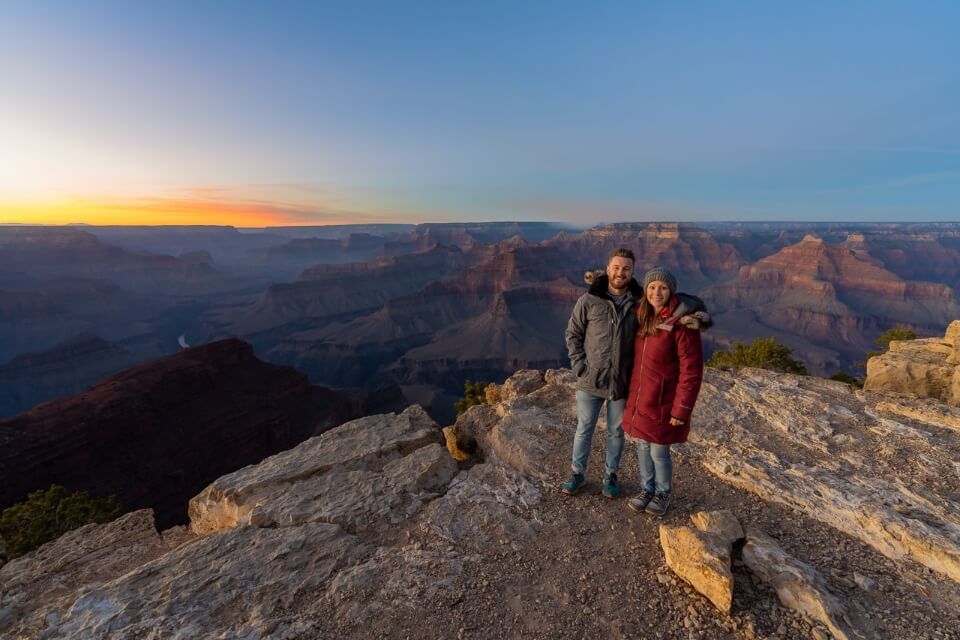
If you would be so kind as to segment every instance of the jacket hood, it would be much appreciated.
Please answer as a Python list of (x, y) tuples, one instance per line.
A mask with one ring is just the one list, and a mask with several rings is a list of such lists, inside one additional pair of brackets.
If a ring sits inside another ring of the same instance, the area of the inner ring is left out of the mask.
[(672, 296), (676, 302), (672, 312), (666, 322), (672, 324), (682, 317), (690, 315), (696, 315), (699, 321), (699, 329), (706, 329), (712, 326), (713, 322), (708, 313), (704, 301), (698, 297), (690, 294), (682, 293), (677, 293)]

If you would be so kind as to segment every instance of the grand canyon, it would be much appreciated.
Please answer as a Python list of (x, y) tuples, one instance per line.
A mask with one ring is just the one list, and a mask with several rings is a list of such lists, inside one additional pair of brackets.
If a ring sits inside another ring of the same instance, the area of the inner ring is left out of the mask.
[[(612, 224), (579, 231), (545, 223), (512, 222), (269, 228), (191, 227), (0, 226), (0, 466), (4, 479), (0, 507), (22, 499), (28, 491), (57, 482), (103, 495), (117, 494), (128, 507), (154, 507), (163, 525), (185, 520), (184, 501), (218, 475), (276, 453), (349, 418), (418, 403), (440, 424), (452, 424), (465, 381), (500, 382), (517, 370), (568, 367), (563, 334), (573, 303), (585, 291), (584, 272), (603, 267), (608, 251), (623, 246), (637, 253), (637, 273), (658, 264), (676, 273), (682, 290), (703, 297), (716, 323), (704, 336), (707, 351), (771, 335), (789, 347), (812, 375), (858, 372), (879, 333), (895, 325), (906, 325), (922, 336), (935, 334), (960, 314), (960, 224), (834, 224), (736, 223), (705, 225), (654, 223)], [(97, 458), (103, 453), (123, 450), (123, 460)], [(157, 463), (134, 465), (147, 452)], [(174, 467), (161, 469), (166, 458), (179, 460)]]
[(41, 402), (80, 392), (111, 374), (176, 353), (178, 349), (235, 337), (250, 344), (259, 359), (299, 370), (318, 386), (372, 390), (397, 385), (407, 400), (421, 404), (441, 423), (453, 420), (452, 404), (466, 380), (501, 381), (517, 369), (567, 366), (562, 334), (572, 305), (585, 290), (583, 272), (603, 266), (606, 254), (619, 245), (633, 249), (638, 257), (637, 272), (659, 264), (676, 272), (682, 290), (705, 299), (717, 325), (705, 335), (708, 351), (772, 334), (814, 373), (826, 377), (839, 371), (858, 373), (878, 334), (898, 324), (930, 336), (960, 314), (960, 224), (724, 223), (704, 224), (632, 223), (576, 230), (550, 224), (517, 222), (236, 229), (232, 227), (0, 227), (0, 417), (18, 414)]
[[(134, 637), (152, 626), (152, 593), (166, 591), (190, 567), (177, 608), (208, 600), (231, 609), (253, 580), (257, 614), (161, 615), (164, 627), (208, 636), (221, 627), (254, 637), (310, 637), (372, 629), (378, 634), (409, 633), (426, 600), (455, 612), (452, 622), (426, 614), (447, 635), (491, 637), (512, 628), (540, 638), (570, 627), (626, 637), (650, 629), (665, 637), (948, 637), (957, 617), (957, 523), (952, 512), (956, 408), (960, 379), (957, 356), (960, 310), (960, 224), (620, 223), (579, 230), (539, 222), (240, 229), (229, 227), (0, 227), (0, 509), (54, 483), (119, 500), (124, 515), (113, 523), (77, 529), (0, 569), (0, 630), (24, 637)], [(703, 336), (708, 352), (769, 335), (791, 348), (811, 376), (708, 370), (692, 446), (680, 452), (681, 481), (689, 500), (659, 531), (667, 566), (659, 565), (654, 532), (587, 500), (574, 508), (551, 491), (568, 455), (574, 393), (563, 336), (572, 306), (585, 289), (585, 273), (600, 268), (617, 246), (635, 251), (637, 273), (659, 264), (676, 273), (682, 290), (704, 299), (715, 323)], [(566, 584), (553, 559), (596, 553), (629, 529), (628, 549), (643, 550), (648, 576), (640, 579), (605, 567), (627, 590), (596, 595)], [(714, 555), (689, 558), (691, 540), (714, 540), (717, 521), (738, 531), (721, 567)], [(634, 593), (666, 588), (680, 604), (659, 603), (655, 623), (625, 612)], [(862, 367), (879, 334), (899, 324), (921, 336)], [(494, 384), (488, 403), (458, 416), (452, 406), (469, 380)], [(785, 575), (799, 575), (802, 605), (771, 591)], [(823, 379), (839, 370), (867, 375), (866, 392)], [(223, 574), (224, 589), (211, 597), (204, 585), (212, 571)], [(275, 569), (249, 561), (259, 550), (282, 558)], [(704, 585), (690, 578), (705, 562), (719, 573)], [(901, 456), (925, 459), (924, 472), (903, 467)], [(529, 590), (540, 595), (529, 613), (518, 610)], [(316, 584), (301, 583), (303, 562), (316, 570)], [(826, 552), (839, 534), (848, 557)], [(887, 593), (902, 599), (894, 614), (884, 604)], [(489, 600), (491, 593), (513, 594), (502, 607)], [(109, 613), (137, 602), (138, 615)], [(578, 529), (572, 541), (562, 530), (572, 520)], [(843, 462), (823, 457), (839, 446)], [(316, 606), (338, 613), (332, 618), (317, 615)], [(581, 616), (560, 614), (572, 602)]]

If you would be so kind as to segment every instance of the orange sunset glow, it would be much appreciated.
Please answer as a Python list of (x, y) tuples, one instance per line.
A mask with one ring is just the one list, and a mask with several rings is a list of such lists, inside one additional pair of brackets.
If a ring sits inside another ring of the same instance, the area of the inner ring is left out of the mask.
[(49, 225), (80, 223), (95, 225), (229, 225), (241, 227), (347, 224), (362, 219), (366, 221), (369, 216), (320, 208), (316, 206), (246, 199), (188, 196), (118, 197), (69, 196), (39, 200), (24, 200), (3, 203), (0, 209), (0, 223), (23, 223)]

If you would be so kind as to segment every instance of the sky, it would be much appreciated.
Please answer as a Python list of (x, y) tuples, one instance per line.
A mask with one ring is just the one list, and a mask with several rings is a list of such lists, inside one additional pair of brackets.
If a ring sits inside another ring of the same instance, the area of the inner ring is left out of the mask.
[(586, 227), (603, 222), (657, 220), (960, 221), (960, 2), (586, 2), (544, 1), (422, 2), (169, 1), (75, 2), (0, 0), (0, 223), (181, 224), (267, 225), (547, 219)]

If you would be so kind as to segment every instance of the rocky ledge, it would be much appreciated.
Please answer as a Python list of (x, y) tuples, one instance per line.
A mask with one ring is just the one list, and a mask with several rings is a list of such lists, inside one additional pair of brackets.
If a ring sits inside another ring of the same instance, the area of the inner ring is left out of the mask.
[(891, 341), (888, 352), (869, 359), (867, 363), (867, 375), (864, 388), (870, 390), (885, 390), (935, 398), (956, 406), (960, 406), (960, 319), (949, 325), (943, 339), (934, 338), (900, 341)]
[[(605, 434), (602, 422), (595, 437), (586, 492), (567, 499), (556, 488), (566, 474), (575, 421), (573, 375), (567, 370), (519, 371), (490, 396), (496, 402), (469, 409), (445, 435), (419, 407), (352, 421), (261, 462), (217, 479), (190, 502), (191, 527), (156, 533), (149, 511), (136, 512), (110, 524), (84, 527), (0, 568), (0, 636), (31, 638), (136, 638), (499, 637), (800, 638), (957, 638), (960, 625), (960, 506), (958, 498), (960, 411), (934, 400), (852, 388), (842, 383), (748, 369), (735, 374), (708, 369), (689, 442), (675, 451), (675, 502), (664, 519), (631, 512), (622, 500), (605, 500), (599, 493)], [(637, 492), (637, 465), (629, 443), (619, 473), (626, 493)], [(715, 578), (704, 588), (697, 576), (709, 570)]]

